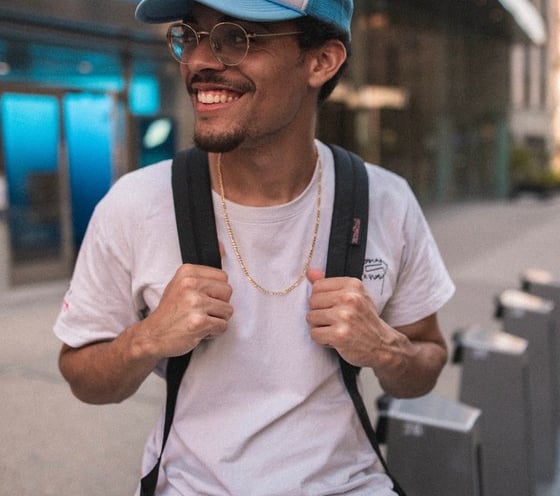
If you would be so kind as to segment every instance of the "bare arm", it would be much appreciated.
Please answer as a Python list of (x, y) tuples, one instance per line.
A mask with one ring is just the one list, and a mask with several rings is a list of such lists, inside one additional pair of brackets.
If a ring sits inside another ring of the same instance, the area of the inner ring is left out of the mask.
[(142, 347), (137, 341), (138, 324), (128, 328), (113, 341), (98, 342), (79, 348), (72, 348), (64, 343), (59, 356), (59, 367), (62, 374), (69, 384), (76, 397), (85, 402), (95, 404), (116, 403), (120, 402), (134, 394), (146, 378), (154, 369), (158, 362), (155, 357), (151, 358), (143, 352)]
[(435, 385), (440, 374), (447, 361), (448, 355), (447, 346), (439, 328), (436, 313), (409, 325), (393, 329), (386, 324), (389, 332), (393, 337), (383, 343), (390, 351), (377, 367), (373, 367), (382, 387), (392, 396), (404, 398), (421, 396), (431, 391)]
[(76, 396), (84, 402), (99, 404), (119, 402), (133, 395), (161, 359), (185, 354), (195, 348), (203, 339), (223, 333), (233, 312), (230, 304), (231, 288), (227, 281), (227, 275), (221, 270), (202, 266), (182, 265), (167, 287), (158, 306), (144, 321), (136, 323), (127, 328), (114, 340), (94, 343), (81, 348), (72, 348), (64, 344), (59, 357), (59, 368)]
[(312, 326), (311, 336), (317, 343), (335, 348), (345, 360), (356, 366), (372, 368), (383, 389), (392, 396), (404, 398), (424, 395), (433, 388), (441, 371), (447, 360), (447, 346), (439, 328), (435, 313), (415, 323), (395, 329), (391, 327), (379, 317), (374, 304), (359, 280), (349, 278), (313, 279), (314, 283), (307, 322)]

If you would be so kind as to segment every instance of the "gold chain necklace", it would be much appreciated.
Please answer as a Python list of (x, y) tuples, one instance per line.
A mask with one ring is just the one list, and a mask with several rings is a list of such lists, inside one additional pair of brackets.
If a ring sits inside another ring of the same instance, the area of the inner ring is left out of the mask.
[(297, 279), (287, 287), (281, 290), (270, 290), (265, 288), (254, 279), (250, 273), (242, 257), (234, 234), (226, 205), (222, 171), (221, 154), (218, 155), (217, 165), (217, 169), (220, 192), (221, 202), (226, 229), (236, 257), (244, 274), (252, 286), (266, 295), (273, 296), (283, 296), (288, 294), (294, 290), (305, 278), (311, 262), (316, 244), (320, 222), (320, 217), (322, 190), (322, 164), (318, 152), (316, 152), (318, 172), (317, 199), (316, 215), (313, 236), (310, 249), (308, 253), (301, 273)]

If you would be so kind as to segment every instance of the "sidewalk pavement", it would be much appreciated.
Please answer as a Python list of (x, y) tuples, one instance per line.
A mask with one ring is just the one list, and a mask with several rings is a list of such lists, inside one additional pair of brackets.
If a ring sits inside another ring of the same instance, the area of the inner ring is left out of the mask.
[(58, 283), (15, 291), (0, 299), (0, 331), (3, 335), (0, 350), (0, 417), (3, 421), (0, 427), (0, 496), (132, 496), (136, 487), (144, 442), (159, 412), (163, 394), (164, 381), (152, 376), (134, 397), (121, 405), (101, 406), (84, 405), (75, 399), (58, 372), (57, 357), (60, 344), (51, 331), (52, 325), (58, 313), (66, 284)]
[[(60, 344), (53, 335), (51, 329), (59, 309), (66, 282), (57, 282), (18, 289), (0, 295), (0, 331), (2, 336), (0, 350), (0, 416), (3, 420), (0, 430), (0, 496), (132, 496), (139, 477), (139, 468), (144, 442), (161, 408), (164, 395), (164, 382), (152, 376), (133, 397), (120, 405), (88, 406), (74, 399), (58, 372), (56, 360)], [(529, 267), (538, 267), (560, 275), (560, 196), (544, 202), (528, 196), (512, 202), (494, 202), (453, 205), (428, 209), (426, 213), (448, 268), (457, 286), (455, 298), (440, 312), (440, 323), (450, 341), (455, 330), (471, 325), (500, 326), (493, 318), (495, 296), (504, 289), (519, 288), (519, 275)], [(447, 364), (434, 392), (452, 399), (457, 399), (460, 366)], [(560, 488), (543, 488), (542, 496), (560, 495)], [(373, 385), (367, 396), (372, 400), (381, 392)]]

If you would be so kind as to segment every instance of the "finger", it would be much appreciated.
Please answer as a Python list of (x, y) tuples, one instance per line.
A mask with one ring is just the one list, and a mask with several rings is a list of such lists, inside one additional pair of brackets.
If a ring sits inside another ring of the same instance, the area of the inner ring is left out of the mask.
[(333, 317), (333, 313), (332, 309), (328, 308), (319, 308), (315, 309), (311, 309), (308, 313), (306, 317), (307, 323), (313, 328), (321, 328), (325, 327), (330, 326), (335, 322)]
[(175, 277), (182, 278), (205, 278), (218, 280), (223, 281), (227, 281), (228, 279), (227, 273), (221, 269), (209, 266), (202, 265), (188, 264), (184, 264), (179, 267)]
[(309, 268), (307, 272), (307, 276), (309, 281), (313, 284), (317, 281), (325, 278), (325, 272), (319, 269)]
[(327, 347), (334, 348), (332, 343), (333, 339), (332, 332), (330, 327), (316, 327), (311, 330), (310, 335), (314, 342), (319, 345)]
[(319, 289), (315, 290), (314, 288), (313, 292), (309, 299), (308, 305), (310, 310), (325, 310), (333, 307), (338, 301), (336, 293), (332, 292), (326, 292)]
[(201, 283), (200, 290), (208, 296), (213, 299), (220, 300), (224, 302), (229, 302), (232, 294), (232, 287), (226, 282), (221, 281), (217, 281), (209, 279)]
[(309, 299), (309, 305), (310, 309), (325, 309), (335, 307), (333, 306), (338, 305), (343, 301), (342, 299), (345, 295), (345, 287), (343, 278), (326, 278), (324, 279), (320, 279), (315, 282), (312, 289), (312, 293)]
[[(312, 281), (313, 285), (313, 292), (332, 292), (344, 290), (347, 291), (354, 291), (360, 288), (361, 282), (357, 279), (349, 277), (330, 277), (328, 278), (325, 277), (321, 278), (316, 278)], [(310, 269), (311, 271), (316, 269)]]
[(227, 322), (233, 315), (233, 309), (232, 305), (228, 302), (219, 300), (212, 300), (209, 304), (206, 310), (208, 315), (225, 321)]
[(209, 326), (207, 332), (207, 337), (215, 337), (224, 334), (227, 329), (227, 319), (223, 319), (215, 317), (209, 317)]

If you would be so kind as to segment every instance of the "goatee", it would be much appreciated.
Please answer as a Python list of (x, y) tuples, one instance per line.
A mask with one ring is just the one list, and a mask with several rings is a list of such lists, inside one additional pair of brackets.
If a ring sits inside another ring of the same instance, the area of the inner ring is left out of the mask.
[(195, 146), (203, 150), (212, 153), (226, 153), (235, 149), (243, 143), (244, 139), (244, 133), (234, 131), (227, 134), (213, 135), (202, 135), (195, 132), (193, 139)]

